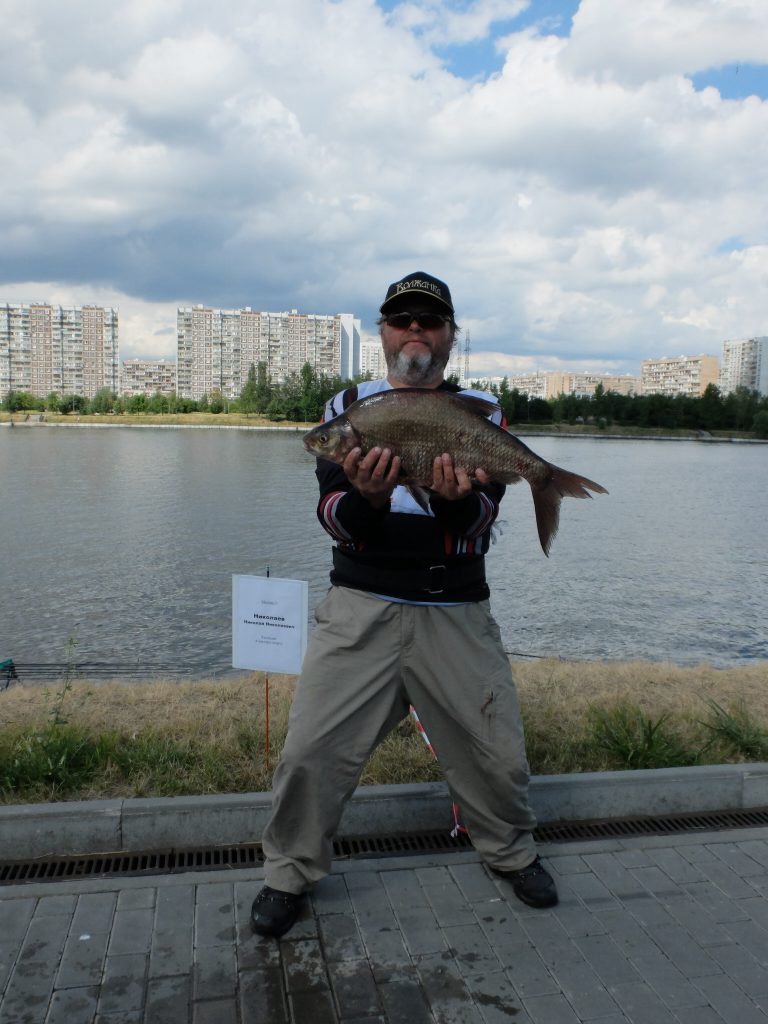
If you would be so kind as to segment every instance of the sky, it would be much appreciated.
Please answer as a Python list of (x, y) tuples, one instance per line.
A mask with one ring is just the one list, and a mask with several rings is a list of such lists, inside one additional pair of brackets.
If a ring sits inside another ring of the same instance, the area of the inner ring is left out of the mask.
[(768, 334), (768, 2), (762, 0), (252, 0), (0, 0), (0, 125), (0, 301), (111, 305), (119, 309), (121, 358), (176, 358), (176, 307), (190, 305), (315, 313), (354, 312), (370, 337), (388, 284), (419, 269), (449, 283), (474, 376), (566, 369), (638, 375), (641, 359), (721, 352), (723, 340)]

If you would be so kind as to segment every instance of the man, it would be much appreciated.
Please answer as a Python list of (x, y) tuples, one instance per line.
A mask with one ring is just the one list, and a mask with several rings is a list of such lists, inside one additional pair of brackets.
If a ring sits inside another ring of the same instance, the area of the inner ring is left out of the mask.
[[(557, 903), (555, 884), (537, 858), (532, 833), (536, 821), (528, 803), (529, 772), (515, 687), (497, 626), (490, 613), (483, 561), (505, 487), (490, 480), (480, 466), (454, 466), (449, 453), (435, 459), (428, 510), (423, 509), (398, 482), (401, 461), (390, 450), (374, 448), (364, 455), (355, 447), (341, 466), (319, 458), (316, 473), (321, 491), (317, 517), (335, 541), (330, 591), (315, 611), (316, 622), (293, 703), (285, 746), (274, 778), (272, 816), (263, 836), (267, 882), (254, 901), (250, 923), (257, 934), (280, 937), (296, 922), (305, 892), (331, 869), (332, 837), (371, 751), (407, 714), (413, 703), (429, 735), (475, 847), (492, 871), (510, 880), (517, 897), (537, 908)], [(326, 406), (325, 420), (337, 415), (355, 398), (396, 387), (459, 389), (443, 379), (457, 329), (449, 287), (429, 274), (416, 272), (391, 285), (381, 306), (380, 333), (388, 370), (387, 379), (365, 382), (335, 396)], [(501, 409), (492, 418), (501, 423)]]

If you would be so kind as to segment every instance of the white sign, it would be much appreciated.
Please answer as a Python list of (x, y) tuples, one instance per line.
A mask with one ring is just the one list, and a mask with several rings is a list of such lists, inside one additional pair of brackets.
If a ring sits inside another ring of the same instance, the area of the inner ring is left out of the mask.
[(306, 581), (242, 575), (233, 575), (233, 646), (232, 667), (292, 674), (300, 672), (306, 648), (308, 627), (308, 585)]

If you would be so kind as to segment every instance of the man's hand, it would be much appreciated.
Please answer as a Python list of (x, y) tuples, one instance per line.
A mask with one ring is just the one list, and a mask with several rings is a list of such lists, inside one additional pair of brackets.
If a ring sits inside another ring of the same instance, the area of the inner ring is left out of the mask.
[[(431, 490), (444, 500), (452, 501), (459, 500), (467, 496), (472, 491), (472, 480), (466, 469), (462, 466), (454, 467), (452, 458), (448, 453), (444, 453), (435, 458), (433, 466), (433, 478), (431, 486)], [(490, 478), (482, 468), (476, 468), (472, 476), (483, 484), (490, 482)]]
[(398, 455), (393, 457), (390, 449), (374, 447), (363, 458), (361, 448), (355, 447), (348, 455), (343, 464), (344, 471), (351, 483), (366, 499), (374, 508), (382, 508), (387, 504), (398, 481), (401, 460)]

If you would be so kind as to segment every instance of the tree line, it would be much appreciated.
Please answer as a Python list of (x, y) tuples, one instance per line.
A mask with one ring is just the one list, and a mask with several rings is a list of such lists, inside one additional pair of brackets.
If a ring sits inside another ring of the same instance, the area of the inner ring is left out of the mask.
[(305, 364), (300, 372), (291, 374), (282, 383), (270, 380), (265, 363), (250, 366), (245, 385), (237, 399), (228, 398), (217, 388), (197, 400), (166, 394), (120, 396), (106, 388), (98, 390), (91, 400), (79, 395), (63, 395), (53, 392), (43, 398), (21, 391), (9, 391), (2, 403), (3, 410), (10, 412), (30, 411), (85, 415), (134, 414), (179, 414), (206, 412), (214, 414), (235, 413), (260, 416), (276, 421), (313, 422), (319, 420), (326, 401), (336, 393), (356, 381), (317, 373), (309, 363)]
[[(592, 395), (562, 395), (547, 400), (530, 396), (516, 388), (510, 389), (506, 378), (489, 388), (476, 381), (472, 387), (489, 390), (497, 396), (509, 424), (590, 423), (601, 429), (614, 426), (755, 433), (758, 438), (768, 438), (768, 397), (743, 387), (724, 396), (715, 385), (709, 385), (702, 396), (624, 395), (598, 386)], [(217, 389), (197, 400), (157, 393), (153, 395), (119, 396), (104, 388), (89, 400), (77, 395), (61, 396), (54, 392), (42, 399), (25, 392), (9, 391), (2, 404), (8, 412), (31, 411), (85, 414), (178, 414), (200, 412), (257, 415), (274, 421), (314, 422), (320, 419), (324, 405), (335, 393), (365, 378), (348, 379), (320, 374), (308, 363), (281, 382), (271, 381), (265, 362), (250, 366), (245, 385), (237, 399), (228, 399)]]
[(768, 438), (768, 396), (761, 396), (757, 391), (741, 387), (724, 396), (716, 385), (709, 385), (701, 396), (649, 394), (645, 395), (626, 395), (604, 389), (599, 383), (593, 394), (586, 396), (562, 394), (551, 399), (532, 398), (516, 389), (509, 389), (506, 379), (494, 390), (509, 423), (591, 423), (602, 429), (612, 426), (638, 427), (755, 433), (759, 437)]

